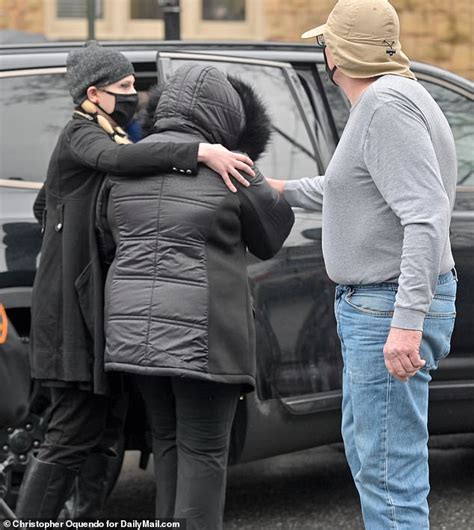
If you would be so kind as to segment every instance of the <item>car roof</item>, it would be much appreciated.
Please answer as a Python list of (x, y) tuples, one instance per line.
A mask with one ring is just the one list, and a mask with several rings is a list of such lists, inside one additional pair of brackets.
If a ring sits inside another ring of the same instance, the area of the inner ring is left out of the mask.
[[(314, 45), (308, 44), (273, 42), (227, 41), (105, 41), (101, 44), (124, 52), (133, 62), (154, 63), (156, 58), (156, 52), (171, 52), (200, 53), (231, 56), (274, 61), (297, 63), (323, 63), (323, 55)], [(83, 42), (52, 42), (47, 43), (0, 45), (0, 71), (23, 69), (57, 67), (65, 66), (67, 54), (71, 49), (77, 49), (83, 47)], [(411, 66), (420, 78), (428, 80), (436, 80), (455, 85), (469, 92), (474, 94), (474, 83), (456, 74), (429, 64), (413, 61)]]

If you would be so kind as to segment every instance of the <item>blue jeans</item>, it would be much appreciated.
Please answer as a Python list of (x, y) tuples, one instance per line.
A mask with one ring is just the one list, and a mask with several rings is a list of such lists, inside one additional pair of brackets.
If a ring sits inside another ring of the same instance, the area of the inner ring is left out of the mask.
[(429, 528), (427, 496), (429, 492), (428, 447), (428, 388), (431, 369), (436, 369), (440, 360), (448, 355), (455, 318), (455, 302), (457, 279), (453, 271), (440, 276), (432, 304), (424, 323), (421, 355), (426, 361), (426, 366), (407, 382), (400, 382), (390, 375), (384, 364), (383, 348), (389, 333), (398, 284), (391, 283), (357, 286), (340, 286), (336, 287), (335, 311), (344, 364), (343, 377), (342, 431), (346, 455), (360, 498), (366, 530), (424, 530)]

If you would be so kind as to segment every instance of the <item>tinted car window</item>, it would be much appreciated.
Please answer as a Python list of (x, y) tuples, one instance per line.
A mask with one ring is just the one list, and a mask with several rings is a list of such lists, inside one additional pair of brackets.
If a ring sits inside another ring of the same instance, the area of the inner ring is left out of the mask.
[(455, 141), (458, 160), (458, 185), (474, 185), (474, 172), (473, 168), (474, 154), (474, 105), (473, 101), (462, 95), (450, 89), (428, 81), (420, 81), (434, 98), (444, 113), (452, 129)]
[(301, 86), (305, 93), (305, 98), (311, 105), (309, 108), (305, 107), (304, 112), (315, 134), (317, 147), (321, 160), (320, 164), (323, 168), (323, 172), (332, 157), (336, 143), (336, 139), (330, 121), (330, 110), (326, 107), (324, 96), (321, 92), (315, 78), (315, 74), (312, 68), (304, 68), (298, 68), (297, 71)]
[[(258, 166), (266, 176), (278, 179), (298, 179), (303, 177), (314, 176), (319, 173), (318, 159), (312, 145), (300, 111), (292, 93), (289, 83), (282, 68), (270, 66), (236, 63), (199, 61), (200, 64), (209, 64), (232, 74), (251, 84), (266, 104), (272, 120), (273, 134), (271, 144), (267, 151), (258, 161)], [(187, 61), (174, 59), (172, 63), (173, 72)], [(311, 104), (307, 100), (304, 104), (305, 109), (311, 109)], [(300, 89), (299, 96), (307, 99), (305, 92)], [(298, 78), (293, 81), (298, 82)]]
[(1, 178), (13, 178), (34, 181), (43, 181), (46, 177), (48, 162), (60, 132), (70, 117), (73, 109), (72, 101), (67, 89), (64, 75), (60, 74), (44, 75), (22, 76), (0, 79), (0, 107), (1, 111), (0, 128), (0, 140)]

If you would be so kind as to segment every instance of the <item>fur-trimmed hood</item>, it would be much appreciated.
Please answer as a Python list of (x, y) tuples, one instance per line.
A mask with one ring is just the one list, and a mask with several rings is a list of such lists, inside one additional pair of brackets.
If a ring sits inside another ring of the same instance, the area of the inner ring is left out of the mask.
[(270, 139), (271, 133), (271, 121), (265, 106), (252, 87), (236, 77), (227, 76), (215, 67), (189, 63), (180, 67), (164, 86), (154, 86), (149, 93), (149, 100), (142, 115), (142, 127), (144, 136), (165, 131), (178, 131), (195, 133), (210, 143), (220, 143), (229, 149), (245, 152), (255, 161), (263, 153)]

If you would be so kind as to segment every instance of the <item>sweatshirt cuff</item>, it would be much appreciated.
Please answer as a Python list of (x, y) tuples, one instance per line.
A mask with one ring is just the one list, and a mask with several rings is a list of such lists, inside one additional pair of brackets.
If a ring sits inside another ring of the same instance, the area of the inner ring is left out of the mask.
[(285, 182), (285, 186), (283, 192), (284, 197), (290, 205), (290, 206), (297, 207), (299, 206), (299, 202), (298, 197), (300, 193), (300, 184), (298, 180), (290, 180)]
[(391, 323), (391, 327), (413, 330), (423, 331), (423, 326), (426, 315), (424, 312), (417, 310), (399, 307), (395, 307), (394, 314)]

